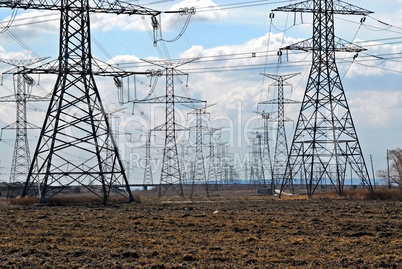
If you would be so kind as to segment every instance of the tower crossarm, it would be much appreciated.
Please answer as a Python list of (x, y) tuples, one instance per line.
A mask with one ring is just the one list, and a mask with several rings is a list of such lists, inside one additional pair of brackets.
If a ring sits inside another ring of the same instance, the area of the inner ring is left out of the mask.
[(279, 118), (281, 117), (272, 117), (271, 120), (273, 122), (282, 122), (280, 121), (287, 122), (293, 122), (294, 120), (287, 117)]
[(274, 104), (278, 104), (278, 102), (282, 102), (284, 104), (297, 104), (302, 102), (294, 100), (293, 100), (285, 98), (283, 100), (279, 100), (278, 98), (274, 99), (260, 102), (257, 104), (261, 105)]
[[(91, 5), (87, 7), (89, 12), (102, 13), (122, 14), (131, 15), (147, 15), (156, 16), (162, 13), (161, 11), (154, 10), (137, 5), (120, 1), (108, 1), (101, 0), (97, 1), (91, 1)], [(17, 8), (27, 9), (50, 10), (60, 10), (69, 9), (72, 11), (77, 11), (82, 7), (74, 6), (66, 6), (62, 4), (62, 1), (58, 0), (14, 0), (10, 1), (0, 1), (0, 7)]]
[[(30, 95), (24, 99), (25, 101), (34, 102), (49, 101), (49, 99), (48, 97), (44, 97), (32, 95)], [(0, 102), (16, 102), (21, 101), (17, 99), (15, 95), (8, 95), (10, 96), (6, 96), (0, 97)]]
[[(128, 71), (121, 69), (114, 65), (107, 63), (93, 57), (92, 62), (93, 64), (91, 70), (87, 70), (94, 75), (99, 76), (105, 76), (120, 77), (120, 78), (129, 76), (134, 75), (147, 75), (151, 76), (154, 75), (147, 71), (143, 72), (136, 72)], [(59, 65), (59, 60), (53, 60), (37, 67), (30, 68), (24, 67), (20, 68), (20, 70), (13, 73), (18, 74), (54, 74), (58, 75), (62, 71)], [(80, 71), (69, 70), (70, 73), (78, 72)]]
[[(5, 130), (6, 129), (17, 129), (21, 128), (19, 126), (19, 122), (15, 122), (13, 123), (12, 123), (2, 128), (1, 127), (1, 131)], [(24, 129), (40, 129), (40, 127), (34, 124), (27, 122), (24, 124), (26, 125)], [(0, 134), (0, 138), (2, 137)]]
[[(190, 128), (183, 126), (177, 123), (175, 123), (176, 129), (175, 127), (175, 131), (189, 131), (190, 129)], [(155, 128), (152, 130), (156, 132), (161, 131), (165, 131), (167, 130), (166, 125), (165, 123), (164, 123), (160, 125), (155, 127)]]
[(192, 59), (178, 60), (174, 61), (168, 60), (162, 60), (164, 59), (159, 60), (155, 60), (141, 59), (141, 60), (163, 68), (172, 68), (176, 70), (174, 71), (179, 71), (174, 68), (176, 68), (181, 66), (195, 61), (199, 59), (197, 58), (190, 58)]
[(186, 104), (202, 103), (206, 104), (206, 101), (193, 98), (184, 97), (180, 96), (174, 96), (174, 99), (175, 103), (179, 103), (183, 104), (188, 103)]
[(14, 94), (12, 95), (11, 95), (0, 97), (0, 102), (16, 102), (16, 98)]
[[(179, 96), (174, 96), (174, 101), (175, 103), (186, 104), (202, 103), (206, 103), (206, 101), (201, 100), (197, 99)], [(166, 103), (166, 96), (159, 96), (157, 97), (140, 100), (136, 100), (131, 102), (134, 103), (146, 103), (151, 104), (156, 103), (154, 104), (161, 103)]]
[(133, 75), (144, 75), (151, 76), (154, 75), (147, 71), (143, 72), (137, 72), (127, 71), (119, 68), (115, 65), (114, 65), (107, 63), (95, 58), (93, 61), (92, 71), (94, 75), (103, 76), (104, 76), (125, 77)]
[(55, 60), (53, 60), (45, 63), (33, 68), (30, 68), (24, 67), (14, 73), (17, 74), (59, 74), (60, 70), (59, 69), (59, 59)]
[[(0, 62), (17, 67), (22, 67), (31, 65), (37, 63), (46, 59), (50, 57), (41, 57), (43, 58), (30, 59), (20, 60), (12, 59), (0, 58)], [(9, 72), (13, 74), (16, 72)], [(2, 73), (5, 74), (6, 74), (6, 72)]]
[[(359, 46), (340, 38), (336, 37), (335, 38), (335, 44), (333, 50), (333, 51), (338, 52), (358, 52), (365, 51), (368, 50), (364, 48), (360, 46)], [(325, 48), (323, 47), (314, 47), (312, 38), (305, 40), (296, 43), (279, 49), (280, 51), (285, 50), (300, 50), (308, 52), (313, 51), (317, 51), (321, 50), (325, 50)]]
[(201, 101), (197, 103), (203, 102), (202, 103), (201, 105), (193, 105), (193, 103), (184, 103), (183, 105), (189, 108), (193, 109), (193, 111), (192, 111), (187, 114), (209, 114), (206, 111), (206, 109), (212, 106), (216, 105), (216, 103), (208, 105), (207, 106), (206, 101)]
[[(344, 1), (334, 0), (333, 3), (333, 9), (329, 11), (334, 14), (349, 15), (360, 15), (364, 16), (375, 12), (373, 12), (345, 2)], [(328, 11), (321, 9), (319, 9), (314, 5), (315, 1), (314, 0), (304, 1), (297, 3), (277, 8), (272, 11), (296, 12), (315, 13), (319, 12), (323, 13)]]
[(268, 74), (260, 74), (262, 75), (272, 79), (273, 80), (280, 82), (283, 82), (298, 75), (300, 75), (300, 73), (294, 73), (290, 74), (282, 75), (278, 76), (280, 75)]

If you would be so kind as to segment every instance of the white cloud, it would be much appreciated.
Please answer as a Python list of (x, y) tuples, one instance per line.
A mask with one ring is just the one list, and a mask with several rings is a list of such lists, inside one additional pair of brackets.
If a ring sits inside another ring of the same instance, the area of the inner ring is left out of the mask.
[[(5, 50), (3, 46), (0, 46), (0, 58), (7, 59), (12, 59), (19, 60), (26, 59), (29, 57), (33, 57), (31, 56), (30, 56), (30, 52), (26, 51), (21, 51), (9, 52)], [(10, 66), (5, 66), (5, 69), (10, 69)]]
[[(381, 45), (381, 43), (375, 42), (367, 42), (366, 45), (370, 49), (367, 51), (359, 54), (355, 61), (350, 68), (347, 73), (347, 77), (370, 76), (380, 76), (389, 73), (402, 72), (402, 67), (400, 63), (398, 54), (402, 51), (402, 44), (394, 45)], [(398, 59), (393, 59), (395, 57)]]
[(402, 92), (393, 92), (368, 90), (357, 93), (350, 92), (349, 97), (349, 104), (353, 109), (352, 114), (355, 120), (356, 120), (366, 127), (373, 128), (392, 128), (395, 123), (399, 121), (399, 116), (402, 111)]
[(54, 34), (58, 34), (60, 25), (59, 23), (60, 13), (56, 11), (46, 11), (33, 10), (16, 15), (14, 19), (9, 16), (3, 19), (3, 25), (8, 23), (7, 22), (12, 20), (12, 28), (10, 28), (18, 34), (16, 35), (22, 36), (25, 38), (35, 38), (42, 37), (42, 35), (47, 33)]
[[(208, 90), (208, 94), (203, 94), (204, 99), (209, 98), (209, 102), (214, 103), (218, 103), (221, 108), (222, 113), (228, 113), (232, 109), (236, 109), (239, 101), (250, 110), (258, 103), (261, 92), (261, 77), (258, 70), (247, 70), (248, 66), (259, 65), (263, 65), (265, 61), (264, 55), (268, 45), (268, 38), (269, 34), (258, 37), (242, 44), (222, 46), (206, 49), (201, 46), (194, 46), (179, 55), (182, 58), (201, 58), (199, 62), (194, 62), (201, 70), (208, 71), (210, 67), (216, 70), (228, 70), (225, 72), (209, 72), (208, 75), (198, 74), (191, 75), (190, 79), (192, 85), (196, 85), (197, 91), (204, 93)], [(269, 51), (277, 51), (282, 45), (282, 35), (278, 34), (271, 34), (270, 40)], [(268, 57), (269, 63), (275, 64), (279, 58), (276, 57)], [(297, 41), (291, 38), (286, 38), (284, 42), (293, 43)], [(246, 70), (240, 71), (233, 71), (238, 67), (244, 66)], [(254, 58), (252, 52), (258, 52)], [(294, 59), (301, 56), (295, 55)], [(188, 68), (184, 66), (183, 69)], [(268, 72), (275, 72), (271, 70)]]
[(111, 64), (118, 63), (127, 63), (140, 62), (141, 60), (137, 57), (133, 55), (118, 55), (109, 60), (109, 61)]

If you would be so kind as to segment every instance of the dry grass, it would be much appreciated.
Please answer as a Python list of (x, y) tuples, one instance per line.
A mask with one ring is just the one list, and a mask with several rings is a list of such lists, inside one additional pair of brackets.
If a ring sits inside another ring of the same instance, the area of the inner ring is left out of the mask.
[[(103, 203), (103, 201), (101, 197), (90, 195), (75, 195), (71, 196), (65, 195), (60, 195), (62, 196), (57, 196), (47, 199), (45, 204), (51, 206), (62, 206), (85, 205), (99, 205)], [(20, 205), (27, 206), (40, 204), (39, 198), (25, 197), (20, 197), (16, 198), (13, 198), (8, 201), (12, 205)], [(129, 202), (127, 198), (120, 196), (114, 196), (109, 199), (108, 203), (113, 204), (118, 203), (122, 203)], [(139, 200), (140, 202), (139, 197), (135, 197)]]
[(368, 190), (364, 189), (358, 190), (348, 190), (344, 191), (343, 195), (341, 196), (335, 191), (319, 193), (314, 194), (313, 199), (344, 199), (365, 200), (375, 200), (398, 201), (402, 201), (402, 189), (377, 189), (372, 192)]
[(378, 189), (373, 192), (366, 192), (366, 199), (383, 200), (402, 201), (402, 190), (400, 189), (394, 189), (388, 190), (390, 189)]
[(16, 197), (18, 198), (13, 198), (9, 199), (9, 203), (12, 205), (20, 205), (27, 206), (36, 204), (40, 201), (39, 200), (38, 198), (31, 198), (27, 197), (21, 198), (23, 197)]
[[(249, 190), (228, 190), (216, 192), (211, 192), (207, 196), (204, 190), (200, 190), (190, 199), (187, 194), (183, 197), (172, 194), (158, 198), (156, 191), (139, 191), (133, 193), (136, 203), (141, 204), (182, 203), (219, 202), (228, 202), (232, 200), (252, 201), (271, 200), (276, 200), (279, 198), (272, 196), (258, 195), (256, 190), (251, 189)], [(397, 201), (402, 201), (402, 189), (382, 189), (378, 188), (373, 193), (365, 189), (347, 190), (340, 197), (336, 191), (320, 192), (316, 192), (313, 196), (313, 200), (327, 199), (338, 200), (346, 199), (351, 200), (374, 200)], [(100, 197), (94, 195), (82, 194), (76, 194), (72, 195), (60, 195), (47, 199), (46, 205), (57, 206), (101, 205), (103, 201)], [(39, 198), (23, 198), (19, 197), (8, 200), (8, 204), (27, 206), (39, 204)], [(302, 200), (311, 200), (305, 195), (284, 195), (279, 199), (283, 201)], [(128, 198), (121, 196), (111, 196), (107, 204), (119, 204), (128, 202)]]

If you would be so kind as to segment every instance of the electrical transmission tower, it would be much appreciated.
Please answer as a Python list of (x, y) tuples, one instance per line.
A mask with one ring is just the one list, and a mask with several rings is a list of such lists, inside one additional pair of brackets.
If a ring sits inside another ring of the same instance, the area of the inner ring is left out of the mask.
[[(41, 203), (71, 186), (85, 187), (88, 191), (106, 203), (110, 200), (110, 194), (114, 193), (120, 197), (126, 197), (130, 202), (135, 200), (130, 190), (127, 177), (114, 139), (106, 115), (93, 75), (124, 77), (135, 73), (127, 72), (106, 64), (100, 64), (91, 55), (90, 13), (117, 14), (151, 16), (155, 32), (159, 25), (157, 18), (161, 12), (128, 3), (118, 2), (80, 0), (50, 1), (30, 0), (26, 1), (1, 1), (0, 7), (43, 10), (54, 10), (60, 12), (60, 32), (59, 55), (57, 62), (52, 63), (32, 69), (25, 69), (25, 73), (48, 74), (57, 74), (57, 79), (52, 94), (47, 113), (31, 165), (22, 196), (39, 194)], [(100, 190), (90, 186), (99, 185)], [(124, 191), (119, 187), (124, 184)]]
[[(149, 184), (150, 185), (154, 185), (153, 176), (153, 172), (151, 163), (153, 159), (151, 153), (151, 148), (156, 148), (158, 147), (152, 146), (152, 137), (155, 136), (151, 134), (153, 130), (149, 130), (145, 132), (145, 135), (140, 135), (140, 141), (142, 141), (141, 137), (145, 137), (145, 142), (144, 144), (140, 146), (136, 146), (135, 149), (144, 148), (145, 150), (145, 157), (142, 159), (145, 161), (144, 165), (144, 169), (143, 180), (144, 190), (147, 190)], [(133, 147), (132, 153), (134, 152), (134, 148)], [(130, 163), (130, 161), (127, 162)], [(142, 162), (139, 163), (142, 164)]]
[(188, 155), (188, 146), (187, 141), (183, 141), (179, 144), (180, 150), (180, 160), (179, 158), (180, 164), (180, 169), (182, 181), (182, 183), (186, 185), (190, 182), (188, 169), (189, 163), (192, 163), (187, 160), (186, 159), (186, 155)]
[(216, 150), (217, 168), (217, 177), (220, 183), (224, 184), (227, 177), (225, 177), (226, 173), (225, 172), (227, 164), (226, 151), (225, 147), (227, 143), (225, 142), (221, 142), (221, 133), (219, 133), (217, 138), (215, 141)]
[(207, 195), (209, 195), (208, 186), (208, 182), (206, 176), (204, 157), (202, 147), (203, 149), (203, 132), (210, 131), (211, 128), (203, 125), (203, 115), (210, 114), (205, 110), (209, 107), (216, 104), (195, 108), (188, 105), (186, 106), (193, 108), (194, 110), (187, 114), (194, 114), (196, 122), (195, 128), (196, 138), (195, 148), (196, 150), (194, 171), (194, 175), (192, 183), (192, 187), (190, 197), (193, 195), (195, 190), (198, 185), (204, 185), (205, 189)]
[(277, 8), (273, 11), (298, 12), (308, 12), (313, 14), (313, 38), (285, 47), (280, 50), (295, 50), (312, 51), (312, 65), (288, 158), (285, 175), (281, 188), (281, 194), (288, 184), (292, 183), (294, 176), (300, 172), (305, 177), (307, 194), (310, 198), (323, 178), (328, 178), (339, 194), (343, 193), (346, 168), (349, 164), (362, 182), (372, 191), (372, 187), (369, 176), (344, 91), (336, 64), (335, 57), (335, 52), (359, 52), (365, 50), (336, 37), (334, 33), (334, 14), (351, 15), (360, 15), (364, 16), (372, 12), (342, 1), (312, 0)]
[(146, 103), (151, 104), (158, 103), (165, 104), (165, 123), (155, 128), (154, 131), (165, 131), (165, 145), (164, 149), (159, 191), (159, 197), (170, 189), (172, 189), (177, 192), (179, 196), (184, 196), (177, 145), (176, 138), (176, 132), (181, 129), (184, 130), (188, 130), (185, 128), (180, 126), (176, 121), (175, 104), (192, 104), (206, 102), (195, 99), (175, 95), (174, 86), (174, 75), (184, 75), (184, 73), (176, 69), (176, 68), (196, 60), (195, 58), (190, 60), (176, 61), (169, 61), (157, 60), (153, 61), (149, 60), (143, 60), (145, 61), (163, 68), (166, 80), (166, 95), (152, 98), (147, 98), (143, 100), (132, 102), (135, 103)]
[[(24, 183), (27, 177), (30, 165), (30, 153), (27, 132), (28, 129), (40, 129), (37, 126), (27, 121), (27, 111), (26, 106), (28, 102), (48, 101), (50, 97), (41, 97), (32, 95), (32, 88), (34, 85), (34, 80), (26, 74), (19, 73), (25, 67), (42, 61), (46, 58), (40, 58), (36, 59), (21, 60), (5, 59), (0, 59), (0, 62), (16, 67), (2, 74), (13, 74), (14, 94), (10, 96), (5, 96), (0, 98), (0, 102), (16, 102), (16, 121), (2, 128), (1, 131), (8, 129), (15, 129), (16, 135), (12, 162), (9, 181), (10, 185), (12, 186), (16, 183)], [(13, 195), (13, 193), (8, 193), (8, 195)], [(2, 135), (0, 137), (1, 140)]]
[(145, 158), (145, 164), (144, 175), (143, 184), (145, 185), (149, 184), (153, 185), (153, 179), (151, 163), (151, 138), (152, 134), (150, 129), (148, 132), (147, 130), (146, 136), (145, 151), (146, 149)]
[(214, 182), (215, 184), (215, 189), (218, 190), (219, 188), (219, 179), (218, 175), (219, 163), (215, 153), (215, 151), (216, 145), (215, 147), (216, 141), (214, 135), (215, 131), (220, 131), (220, 129), (214, 128), (210, 128), (209, 131), (209, 138), (210, 136), (209, 145), (209, 154), (208, 159), (209, 157), (208, 170), (208, 181), (210, 182)]
[(239, 176), (235, 168), (233, 155), (229, 154), (228, 151), (229, 147), (226, 143), (222, 143), (222, 142), (218, 144), (218, 151), (220, 151), (218, 157), (221, 161), (220, 162), (220, 172), (222, 176), (223, 174), (223, 178), (222, 182), (227, 184), (233, 182), (236, 178), (237, 180)]
[(272, 175), (273, 183), (274, 187), (278, 185), (280, 180), (282, 180), (284, 175), (287, 160), (289, 151), (288, 148), (287, 137), (285, 127), (285, 122), (290, 120), (285, 117), (285, 104), (294, 104), (299, 102), (292, 100), (284, 98), (284, 87), (292, 85), (285, 81), (299, 74), (298, 72), (293, 74), (281, 75), (261, 74), (276, 81), (269, 86), (277, 87), (277, 93), (278, 97), (274, 99), (258, 103), (261, 105), (272, 104), (276, 104), (278, 110), (276, 119), (275, 117), (270, 120), (277, 122), (277, 128), (275, 145), (274, 156), (274, 161), (272, 167)]
[(265, 177), (263, 160), (262, 147), (262, 138), (261, 134), (257, 132), (255, 137), (253, 140), (251, 156), (250, 175), (250, 179), (252, 183), (265, 188), (266, 186), (266, 182)]
[[(269, 140), (270, 142), (269, 133), (269, 124), (272, 119), (272, 113), (268, 113), (264, 111), (260, 112), (254, 112), (256, 113), (260, 115), (261, 115), (263, 122), (263, 138), (262, 136), (263, 142), (262, 154), (263, 164), (263, 168), (264, 170), (268, 170), (268, 172), (270, 179), (271, 184), (270, 184), (273, 191), (274, 185), (273, 167), (272, 163), (270, 145)], [(266, 173), (263, 174), (266, 175)]]

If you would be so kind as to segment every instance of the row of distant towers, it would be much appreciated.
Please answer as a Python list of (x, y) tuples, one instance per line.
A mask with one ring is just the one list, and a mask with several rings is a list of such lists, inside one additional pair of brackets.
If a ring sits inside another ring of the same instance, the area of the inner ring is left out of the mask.
[[(157, 19), (161, 12), (122, 2), (95, 2), (95, 6), (89, 9), (89, 1), (68, 1), (45, 4), (39, 1), (20, 2), (8, 1), (0, 3), (0, 7), (49, 10), (58, 10), (61, 14), (59, 54), (58, 60), (33, 68), (22, 68), (25, 64), (12, 64), (18, 68), (16, 73), (17, 79), (29, 81), (28, 74), (56, 74), (57, 78), (35, 152), (29, 167), (22, 196), (39, 196), (42, 204), (71, 186), (78, 185), (106, 203), (122, 197), (132, 201), (136, 200), (132, 193), (114, 137), (94, 79), (94, 75), (111, 76), (116, 80), (139, 73), (125, 71), (94, 59), (91, 54), (90, 23), (89, 16), (91, 12), (151, 16), (154, 30), (160, 28)], [(257, 146), (256, 161), (264, 162), (263, 158), (268, 158), (269, 166), (267, 175), (256, 166), (252, 168), (257, 178), (269, 178), (273, 190), (279, 186), (280, 194), (298, 177), (304, 180), (308, 196), (312, 196), (319, 183), (326, 177), (335, 187), (338, 193), (342, 194), (347, 166), (353, 170), (365, 186), (372, 190), (371, 183), (336, 64), (335, 52), (359, 52), (363, 49), (334, 36), (334, 14), (366, 15), (373, 12), (339, 1), (311, 0), (278, 8), (273, 11), (300, 12), (313, 13), (313, 38), (279, 49), (311, 51), (313, 56), (311, 69), (290, 149), (288, 150), (285, 128), (284, 104), (295, 102), (284, 98), (283, 91), (286, 81), (297, 74), (276, 75), (264, 74), (274, 80), (278, 91), (278, 98), (259, 103), (279, 105), (275, 119), (278, 125), (274, 158), (272, 162), (268, 145), (267, 124), (272, 115), (260, 111), (265, 123), (263, 134), (256, 137), (257, 145), (265, 145), (264, 149), (260, 151)], [(175, 104), (181, 103), (193, 108), (196, 119), (196, 159), (193, 169), (193, 186), (204, 185), (208, 192), (202, 149), (200, 143), (202, 132), (215, 130), (206, 130), (200, 119), (207, 106), (205, 101), (174, 95), (174, 76), (182, 73), (177, 68), (191, 61), (151, 61), (165, 71), (155, 74), (166, 78), (166, 95), (133, 102), (165, 104), (166, 122), (152, 130), (165, 132), (165, 141), (159, 191), (162, 196), (167, 190), (173, 189), (183, 196), (182, 178), (175, 133), (181, 129), (175, 118)], [(17, 114), (17, 124), (22, 121), (26, 124), (17, 126), (17, 139), (26, 137), (27, 122), (25, 113)], [(14, 100), (25, 94), (22, 86), (18, 86)], [(16, 156), (22, 156), (29, 161), (29, 153), (14, 153), (13, 166)], [(194, 9), (183, 9), (176, 13), (191, 15)], [(18, 143), (18, 148), (29, 149), (26, 141)], [(71, 151), (81, 158), (71, 159)], [(24, 172), (14, 172), (14, 177)], [(80, 112), (71, 115), (72, 110)], [(26, 97), (21, 103), (29, 101)]]

